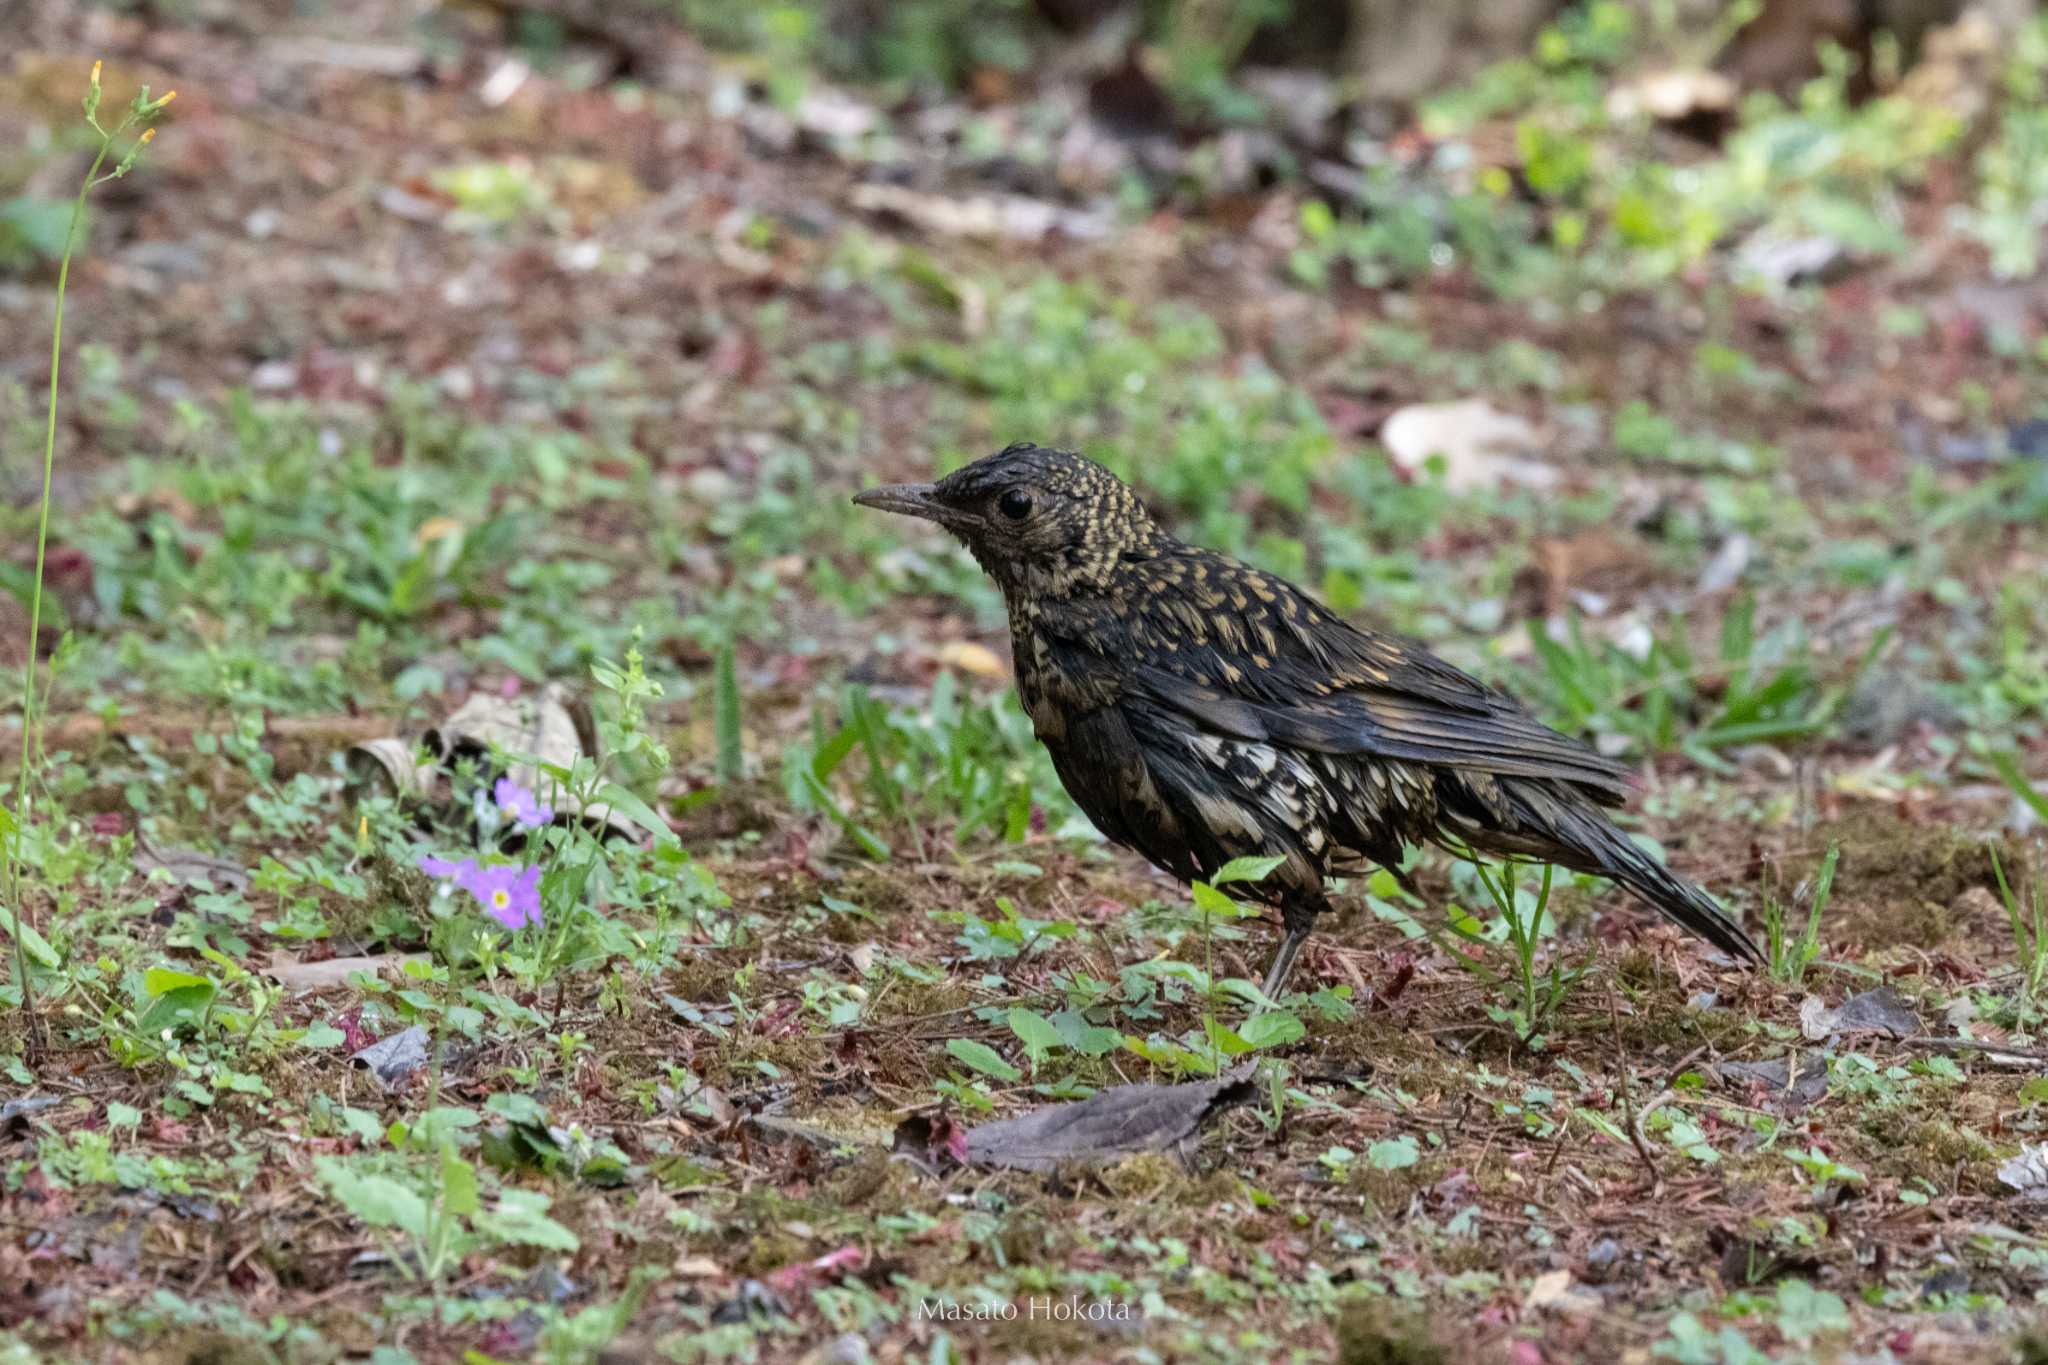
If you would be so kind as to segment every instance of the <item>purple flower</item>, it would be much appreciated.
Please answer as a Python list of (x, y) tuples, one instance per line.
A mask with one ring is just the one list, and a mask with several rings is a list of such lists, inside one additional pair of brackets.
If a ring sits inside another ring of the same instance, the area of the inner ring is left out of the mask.
[(458, 863), (424, 854), (417, 861), (417, 866), (430, 876), (443, 879), (451, 879), (467, 890), (469, 879), (480, 870), (474, 859), (465, 859)]
[(495, 784), (493, 794), (496, 805), (521, 828), (532, 829), (550, 822), (554, 814), (552, 807), (539, 803), (534, 793), (509, 778), (500, 777)]
[(486, 913), (506, 928), (514, 930), (540, 922), (541, 913), (538, 884), (541, 873), (537, 865), (521, 869), (508, 864), (484, 868), (469, 889), (483, 905)]
[(515, 930), (541, 921), (541, 912), (538, 885), (541, 869), (537, 866), (522, 868), (508, 864), (480, 865), (475, 859), (465, 859), (458, 863), (430, 856), (421, 856), (417, 865), (429, 875), (449, 880), (476, 899), (485, 912), (507, 929)]

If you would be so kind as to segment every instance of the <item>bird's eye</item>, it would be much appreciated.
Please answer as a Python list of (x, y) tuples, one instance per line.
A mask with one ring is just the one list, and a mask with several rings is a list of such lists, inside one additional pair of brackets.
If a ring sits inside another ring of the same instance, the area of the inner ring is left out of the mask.
[(998, 507), (1004, 516), (1012, 520), (1021, 520), (1029, 516), (1033, 508), (1033, 500), (1030, 493), (1022, 489), (1012, 488), (1004, 492), (998, 500)]

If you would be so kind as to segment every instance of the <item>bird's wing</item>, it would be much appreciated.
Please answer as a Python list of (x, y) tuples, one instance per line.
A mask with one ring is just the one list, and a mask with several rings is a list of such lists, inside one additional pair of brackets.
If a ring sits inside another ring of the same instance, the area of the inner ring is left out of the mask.
[(1510, 696), (1481, 683), (1411, 641), (1350, 626), (1282, 580), (1204, 551), (1124, 607), (1124, 675), (1131, 692), (1181, 712), (1216, 734), (1332, 754), (1367, 756), (1476, 769), (1500, 775), (1557, 778), (1587, 787), (1589, 795), (1618, 801), (1631, 781), (1630, 769), (1543, 725)]

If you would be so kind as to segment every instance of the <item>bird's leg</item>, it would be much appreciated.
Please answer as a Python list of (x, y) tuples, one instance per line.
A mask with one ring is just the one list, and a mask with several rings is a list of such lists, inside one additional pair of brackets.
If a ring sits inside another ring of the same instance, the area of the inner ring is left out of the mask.
[(1318, 907), (1289, 898), (1281, 907), (1285, 933), (1267, 972), (1262, 989), (1267, 998), (1278, 1000), (1300, 949), (1310, 936)]
[(1402, 891), (1419, 903), (1426, 903), (1426, 899), (1410, 874), (1400, 868), (1399, 863), (1383, 864), (1387, 871), (1391, 874)]

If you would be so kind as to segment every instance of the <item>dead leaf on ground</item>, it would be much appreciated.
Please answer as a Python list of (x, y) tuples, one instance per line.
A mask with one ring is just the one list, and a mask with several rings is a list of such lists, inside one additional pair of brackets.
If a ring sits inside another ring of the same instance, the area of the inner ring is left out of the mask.
[(387, 968), (401, 968), (405, 963), (427, 961), (426, 955), (388, 953), (379, 955), (339, 957), (316, 961), (301, 961), (284, 954), (273, 953), (263, 972), (295, 995), (347, 984), (350, 976), (359, 971), (373, 977), (381, 976)]
[(965, 237), (1030, 242), (1040, 241), (1056, 232), (1077, 240), (1091, 240), (1105, 236), (1111, 222), (1103, 213), (1077, 210), (1051, 202), (1015, 195), (986, 195), (967, 197), (927, 193), (896, 185), (863, 184), (852, 187), (850, 198), (855, 209), (897, 218), (924, 232), (947, 237)]
[(447, 801), (447, 772), (463, 757), (486, 762), (494, 752), (512, 757), (501, 774), (555, 808), (558, 818), (581, 817), (630, 838), (637, 830), (604, 803), (585, 804), (543, 774), (541, 764), (570, 769), (580, 757), (601, 758), (594, 721), (586, 705), (561, 684), (552, 682), (536, 693), (514, 697), (475, 692), (438, 725), (413, 742), (395, 736), (372, 739), (352, 746), (343, 756), (353, 796), (386, 795), (404, 800)]
[(1532, 1281), (1524, 1299), (1524, 1311), (1546, 1310), (1575, 1316), (1598, 1312), (1602, 1302), (1599, 1295), (1587, 1288), (1575, 1285), (1571, 1271), (1567, 1269), (1556, 1269), (1538, 1276)]
[(2037, 1144), (2021, 1148), (2020, 1152), (2000, 1165), (1996, 1173), (1998, 1181), (2020, 1194), (2032, 1198), (2048, 1197), (2048, 1144)]
[(28, 1131), (28, 1118), (37, 1113), (63, 1103), (62, 1097), (20, 1097), (0, 1104), (0, 1135), (16, 1136)]
[(429, 1035), (423, 1026), (415, 1025), (361, 1049), (350, 1058), (351, 1064), (366, 1070), (386, 1089), (394, 1090), (402, 1087), (412, 1074), (427, 1062)]
[(1828, 283), (1852, 269), (1855, 257), (1848, 246), (1834, 238), (1817, 235), (1793, 236), (1762, 228), (1745, 241), (1735, 254), (1738, 270), (1759, 279), (1775, 290), (1784, 290), (1803, 283)]
[(879, 1147), (889, 1139), (888, 1131), (860, 1126), (836, 1129), (773, 1115), (751, 1115), (749, 1121), (756, 1129), (774, 1136), (800, 1141), (826, 1152), (836, 1152), (850, 1148)]
[(146, 874), (161, 870), (173, 883), (222, 891), (242, 891), (250, 885), (250, 878), (244, 867), (238, 862), (193, 849), (180, 847), (159, 847), (138, 839), (134, 860), (136, 869)]
[(982, 677), (1002, 677), (1006, 672), (1002, 659), (986, 646), (971, 641), (953, 640), (940, 646), (935, 656), (942, 666), (955, 668)]
[(1879, 1032), (1900, 1038), (1916, 1036), (1922, 1032), (1921, 1021), (1905, 1000), (1889, 987), (1881, 987), (1852, 997), (1836, 1008), (1830, 1008), (1817, 996), (1807, 996), (1801, 1003), (1799, 1013), (1802, 1034), (1811, 1041), (1825, 1041), (1845, 1034)]
[(1676, 68), (1651, 73), (1631, 83), (1617, 86), (1606, 98), (1608, 116), (1623, 120), (1639, 113), (1661, 122), (1679, 123), (1707, 116), (1718, 117), (1731, 113), (1740, 92), (1734, 80), (1720, 72), (1696, 68)]
[(531, 760), (517, 763), (505, 774), (522, 785), (538, 791), (542, 784), (539, 762), (566, 767), (585, 754), (596, 757), (596, 734), (590, 716), (560, 683), (550, 683), (534, 694), (511, 697), (474, 692), (452, 714), (422, 737), (424, 746), (444, 762), (463, 757), (485, 758), (494, 749)]
[(1246, 1064), (1209, 1081), (1178, 1084), (1137, 1084), (1108, 1088), (1079, 1103), (1044, 1106), (1018, 1117), (976, 1126), (966, 1133), (966, 1153), (969, 1164), (1038, 1171), (1049, 1170), (1065, 1162), (1112, 1160), (1139, 1153), (1166, 1150), (1186, 1140), (1217, 1113), (1252, 1098), (1252, 1067)]
[(344, 755), (346, 782), (352, 793), (389, 795), (403, 802), (427, 798), (431, 793), (434, 768), (419, 762), (418, 745), (396, 737), (379, 737), (352, 746)]
[(1785, 1057), (1759, 1062), (1721, 1062), (1714, 1069), (1724, 1085), (1761, 1086), (1772, 1109), (1783, 1115), (1796, 1114), (1825, 1096), (1828, 1089), (1828, 1069), (1825, 1055), (1816, 1048), (1799, 1053), (1796, 1058)]
[(1532, 455), (1542, 440), (1536, 425), (1517, 415), (1500, 411), (1481, 399), (1413, 405), (1392, 412), (1380, 429), (1379, 441), (1399, 467), (1419, 476), (1433, 456), (1443, 457), (1445, 486), (1453, 492), (1488, 492), (1510, 484), (1540, 489), (1554, 486), (1560, 480), (1557, 469)]

